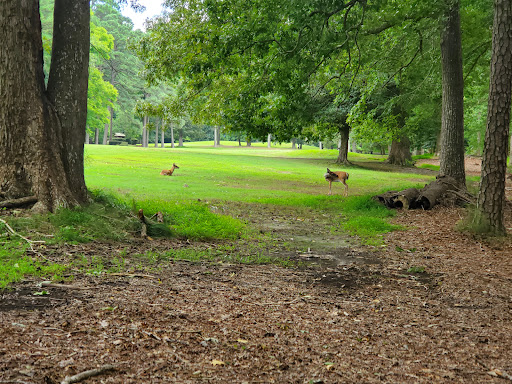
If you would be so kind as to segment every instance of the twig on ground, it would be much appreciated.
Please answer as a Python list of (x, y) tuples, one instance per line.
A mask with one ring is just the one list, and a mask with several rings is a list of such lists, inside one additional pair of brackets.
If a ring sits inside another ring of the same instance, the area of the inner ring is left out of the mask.
[(46, 258), (39, 252), (34, 249), (33, 246), (34, 243), (45, 243), (45, 241), (34, 241), (27, 238), (21, 235), (15, 231), (14, 230), (5, 220), (1, 219), (0, 218), (0, 222), (1, 222), (5, 225), (9, 232), (10, 232), (14, 235), (19, 237), (24, 240), (29, 244), (31, 251), (35, 253), (41, 257), (46, 260)]
[(48, 281), (45, 281), (41, 283), (42, 288), (43, 287), (58, 288), (66, 289), (83, 290), (88, 290), (92, 288), (86, 287), (82, 287), (64, 284), (62, 284), (52, 283)]
[(499, 369), (492, 369), (488, 366), (482, 361), (478, 359), (476, 361), (486, 369), (488, 370), (487, 374), (494, 377), (497, 377), (505, 379), (512, 381), (512, 375), (508, 374), (506, 371)]
[(108, 371), (115, 369), (116, 368), (112, 365), (104, 365), (103, 367), (82, 372), (73, 376), (66, 376), (64, 380), (60, 383), (63, 384), (70, 384), (79, 382), (94, 376), (97, 376)]
[(134, 277), (144, 278), (148, 278), (152, 279), (159, 280), (159, 278), (155, 276), (143, 274), (124, 273), (109, 273), (109, 275), (114, 276)]

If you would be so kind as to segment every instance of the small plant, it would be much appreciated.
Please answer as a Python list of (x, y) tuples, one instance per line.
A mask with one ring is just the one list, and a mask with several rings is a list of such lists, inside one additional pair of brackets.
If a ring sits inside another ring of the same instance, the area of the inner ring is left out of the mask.
[(415, 273), (413, 274), (424, 273), (425, 271), (425, 267), (421, 266), (412, 266), (406, 271), (409, 273)]

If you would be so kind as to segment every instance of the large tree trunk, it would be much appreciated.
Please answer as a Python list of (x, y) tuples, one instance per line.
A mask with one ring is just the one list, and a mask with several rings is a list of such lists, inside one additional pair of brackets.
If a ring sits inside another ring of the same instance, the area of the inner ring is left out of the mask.
[(348, 159), (349, 137), (350, 127), (348, 124), (344, 123), (340, 125), (339, 129), (340, 139), (339, 152), (338, 157), (336, 162), (340, 164), (347, 164), (349, 163)]
[(105, 145), (109, 144), (108, 143), (108, 130), (109, 126), (108, 123), (105, 123), (104, 127), (103, 138), (102, 144)]
[(178, 146), (180, 147), (183, 147), (183, 129), (181, 129), (183, 128), (179, 129), (179, 142)]
[(13, 0), (1, 0), (0, 5), (0, 25), (3, 47), (0, 51), (0, 87), (2, 94), (0, 101), (0, 185), (2, 197), (13, 198), (35, 195), (38, 201), (34, 208), (42, 210), (54, 210), (60, 207), (76, 205), (86, 201), (87, 195), (83, 173), (83, 152), (85, 136), (89, 42), (89, 23), (90, 13), (88, 1), (67, 2), (59, 0), (55, 2), (55, 19), (52, 61), (47, 93), (44, 84), (41, 26), (38, 2)]
[(403, 135), (400, 139), (394, 140), (392, 142), (387, 161), (391, 164), (398, 165), (402, 166), (407, 165), (408, 162), (412, 161), (412, 158), (410, 150), (410, 141), (407, 136)]
[(170, 123), (171, 137), (171, 148), (175, 148), (174, 139), (174, 130), (173, 125), (174, 124)]
[(445, 24), (441, 27), (441, 50), (442, 72), (442, 112), (440, 162), (440, 174), (453, 177), (461, 187), (465, 187), (464, 146), (463, 103), (463, 85), (462, 52), (459, 6), (459, 0), (446, 0)]
[(504, 222), (505, 188), (505, 181), (508, 137), (510, 126), (510, 116), (512, 85), (512, 3), (508, 0), (495, 0), (494, 7), (494, 15), (490, 83), (487, 124), (480, 187), (477, 204), (478, 218), (478, 226), (480, 230), (498, 235), (506, 233)]

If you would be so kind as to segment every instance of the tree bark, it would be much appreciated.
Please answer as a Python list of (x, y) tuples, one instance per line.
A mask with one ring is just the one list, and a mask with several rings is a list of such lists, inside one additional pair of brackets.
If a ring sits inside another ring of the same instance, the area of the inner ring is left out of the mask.
[(407, 136), (403, 135), (399, 140), (393, 140), (389, 153), (387, 161), (391, 164), (398, 165), (402, 166), (407, 165), (408, 162), (412, 161), (412, 158), (410, 150), (410, 141)]
[(218, 147), (220, 145), (219, 141), (219, 137), (218, 130), (219, 132), (219, 127), (215, 126), (214, 129), (214, 147)]
[(179, 130), (179, 145), (178, 145), (179, 147), (183, 147), (183, 128), (182, 128), (180, 129)]
[(44, 82), (41, 26), (38, 2), (14, 0), (2, 0), (0, 4), (0, 30), (2, 34), (3, 48), (0, 52), (0, 87), (2, 94), (0, 101), (0, 190), (5, 198), (19, 198), (35, 195), (38, 201), (34, 206), (35, 210), (55, 210), (60, 207), (77, 205), (88, 200), (83, 173), (83, 152), (85, 137), (89, 46), (89, 25), (90, 13), (88, 1), (67, 2), (59, 0), (55, 3), (55, 19), (52, 61), (47, 91)]
[(512, 3), (508, 0), (494, 0), (494, 13), (490, 84), (488, 107), (487, 126), (485, 138), (480, 188), (477, 203), (477, 224), (479, 229), (484, 232), (500, 235), (507, 233), (504, 224), (505, 186), (507, 147), (510, 124), (510, 113), (512, 89)]
[(109, 144), (108, 143), (108, 130), (109, 126), (108, 123), (105, 123), (104, 127), (103, 138), (102, 144), (105, 145)]
[(146, 142), (147, 134), (147, 127), (148, 119), (146, 115), (144, 115), (143, 120), (142, 140), (142, 147), (146, 147), (147, 146)]
[(267, 139), (267, 148), (271, 148), (271, 141), (272, 135), (270, 134), (268, 134)]
[(170, 123), (171, 135), (171, 148), (175, 148), (174, 139), (174, 128), (172, 123)]
[(349, 137), (350, 127), (348, 124), (344, 123), (340, 125), (339, 130), (340, 137), (339, 148), (339, 152), (338, 157), (336, 162), (340, 164), (347, 164), (349, 163), (348, 159)]
[(158, 124), (157, 122), (155, 125), (155, 148), (159, 147), (158, 146), (158, 143), (159, 139), (158, 135), (159, 131)]
[(446, 0), (445, 24), (441, 27), (441, 51), (442, 73), (442, 115), (440, 161), (440, 174), (453, 177), (461, 187), (465, 188), (464, 141), (463, 102), (463, 86), (462, 49), (459, 6), (459, 0)]

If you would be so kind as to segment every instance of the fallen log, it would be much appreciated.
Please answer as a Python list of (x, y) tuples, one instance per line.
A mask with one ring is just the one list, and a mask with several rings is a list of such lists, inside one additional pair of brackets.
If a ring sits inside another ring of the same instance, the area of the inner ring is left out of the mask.
[(411, 188), (401, 191), (391, 191), (372, 197), (389, 208), (408, 209), (415, 209), (419, 208), (427, 210), (431, 209), (445, 199), (452, 201), (457, 204), (466, 204), (473, 201), (475, 198), (465, 191), (459, 188), (455, 179), (448, 176), (438, 176), (436, 180), (426, 185), (421, 189)]
[(393, 208), (401, 208), (406, 209), (415, 208), (415, 204), (420, 192), (415, 188), (410, 188), (397, 193), (393, 199)]
[(422, 208), (426, 210), (432, 209), (439, 201), (442, 196), (447, 192), (451, 190), (456, 190), (458, 189), (456, 180), (451, 177), (447, 176), (438, 176), (436, 180), (425, 186), (424, 188), (420, 190), (419, 196), (417, 198), (417, 208)]

